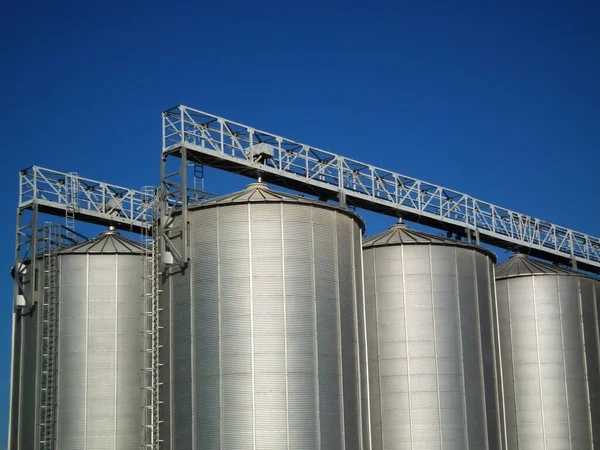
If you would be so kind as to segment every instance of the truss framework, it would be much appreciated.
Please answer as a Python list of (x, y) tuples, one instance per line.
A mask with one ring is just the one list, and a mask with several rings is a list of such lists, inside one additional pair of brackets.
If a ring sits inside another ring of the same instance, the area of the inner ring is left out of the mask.
[(148, 203), (143, 192), (107, 183), (79, 177), (76, 173), (65, 173), (39, 167), (33, 166), (20, 172), (19, 195), (19, 209), (31, 208), (35, 203), (41, 212), (45, 212), (66, 217), (68, 224), (76, 220), (83, 220), (87, 222), (101, 224), (112, 224), (123, 230), (142, 233), (144, 228), (149, 227), (151, 211), (151, 207)]
[(547, 260), (569, 264), (594, 273), (600, 273), (600, 239), (476, 199), (460, 192), (347, 158), (188, 107), (181, 105), (163, 112), (163, 155), (175, 154), (184, 159), (191, 158), (203, 164), (253, 177), (260, 176), (267, 181), (326, 199), (336, 199), (340, 202), (425, 224), (440, 229), (467, 235), (473, 234), (476, 240), (514, 251), (521, 251)]

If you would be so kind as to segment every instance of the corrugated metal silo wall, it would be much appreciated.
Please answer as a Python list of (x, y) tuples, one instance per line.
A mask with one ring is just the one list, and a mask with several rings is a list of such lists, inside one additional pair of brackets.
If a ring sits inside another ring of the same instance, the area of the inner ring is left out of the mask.
[[(361, 389), (362, 441), (363, 449), (368, 450), (372, 449), (371, 442), (370, 401), (369, 394), (369, 382), (367, 340), (367, 332), (366, 313), (364, 291), (364, 268), (361, 266), (360, 271), (356, 271), (357, 306), (358, 328), (359, 353), (360, 369), (360, 385)], [(362, 246), (355, 246), (355, 261), (360, 261), (361, 265), (364, 264), (363, 257)]]
[(57, 438), (58, 448), (65, 450), (87, 448), (125, 450), (142, 447), (143, 441), (143, 382), (144, 360), (143, 319), (143, 263), (141, 255), (96, 254), (69, 254), (60, 256), (59, 315), (58, 411)]
[[(358, 312), (361, 308), (361, 227), (355, 218), (331, 209), (294, 204), (244, 204), (198, 209), (189, 213), (191, 260), (188, 270), (170, 275), (163, 296), (163, 321), (170, 320), (163, 330), (163, 346), (171, 345), (168, 367), (163, 374), (170, 374), (169, 386), (162, 389), (164, 405), (170, 400), (170, 430), (164, 428), (165, 447), (173, 450), (306, 449), (349, 450), (362, 449), (361, 422)], [(181, 246), (181, 238), (173, 237), (174, 246)], [(177, 217), (173, 228), (178, 228), (181, 220)]]
[[(38, 382), (38, 347), (41, 336), (38, 332), (40, 316), (35, 308), (25, 314), (19, 313), (16, 319), (15, 330), (13, 380), (13, 406), (11, 412), (11, 450), (21, 450), (37, 448), (35, 443), (39, 424), (39, 411), (37, 406)], [(38, 283), (31, 283), (36, 274), (31, 273), (31, 266), (29, 265), (23, 281), (24, 288), (33, 302), (41, 302), (41, 292), (39, 282), (39, 275), (43, 270), (39, 261), (37, 270), (38, 278)]]
[(495, 319), (494, 315), (493, 262), (489, 256), (476, 250), (451, 246), (419, 245), (397, 245), (364, 249), (365, 292), (369, 359), (369, 379), (371, 395), (372, 450), (391, 449), (439, 449), (452, 450), (501, 448), (500, 411), (494, 352)]
[(19, 441), (18, 432), (20, 420), (19, 412), (20, 410), (20, 390), (22, 385), (21, 378), (21, 365), (22, 337), (23, 321), (19, 312), (13, 312), (13, 320), (12, 355), (11, 380), (11, 401), (9, 415), (10, 413), (9, 442), (9, 450), (19, 450)]
[(544, 274), (546, 275), (521, 276), (497, 280), (498, 304), (500, 320), (501, 349), (507, 421), (508, 449), (528, 450), (540, 448), (590, 450), (600, 447), (600, 382), (598, 326), (599, 322), (600, 282), (577, 276)]

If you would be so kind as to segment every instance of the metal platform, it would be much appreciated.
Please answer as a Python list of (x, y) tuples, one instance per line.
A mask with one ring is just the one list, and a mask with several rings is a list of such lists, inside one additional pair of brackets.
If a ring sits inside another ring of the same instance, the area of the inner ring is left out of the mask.
[(23, 210), (37, 205), (39, 212), (68, 217), (72, 215), (74, 219), (104, 225), (111, 224), (122, 230), (140, 233), (149, 226), (150, 202), (147, 193), (107, 183), (84, 178), (72, 173), (64, 173), (35, 166), (20, 171), (19, 209)]

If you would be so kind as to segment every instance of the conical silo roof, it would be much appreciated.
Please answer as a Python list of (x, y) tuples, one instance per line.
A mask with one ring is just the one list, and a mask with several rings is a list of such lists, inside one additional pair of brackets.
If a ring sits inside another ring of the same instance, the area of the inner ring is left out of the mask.
[(481, 252), (493, 258), (494, 262), (496, 261), (496, 255), (492, 252), (480, 246), (449, 238), (442, 236), (438, 236), (412, 229), (403, 223), (399, 223), (392, 226), (387, 230), (363, 240), (363, 249), (386, 246), (405, 245), (431, 245), (461, 247), (467, 248)]
[(307, 198), (297, 195), (290, 194), (272, 190), (267, 184), (260, 182), (256, 182), (248, 185), (244, 190), (228, 194), (205, 201), (190, 208), (192, 210), (220, 206), (225, 206), (238, 204), (257, 203), (283, 203), (302, 204), (336, 210), (340, 212), (351, 216), (360, 222), (361, 228), (365, 228), (364, 221), (356, 214), (346, 208), (322, 201)]
[(102, 233), (97, 237), (66, 248), (58, 252), (61, 254), (142, 254), (145, 250), (142, 245), (134, 241), (121, 236), (113, 227)]
[(512, 277), (516, 276), (557, 274), (562, 275), (578, 275), (577, 273), (558, 266), (546, 263), (538, 260), (530, 259), (527, 255), (523, 254), (517, 253), (504, 262), (498, 265), (496, 269), (496, 279)]

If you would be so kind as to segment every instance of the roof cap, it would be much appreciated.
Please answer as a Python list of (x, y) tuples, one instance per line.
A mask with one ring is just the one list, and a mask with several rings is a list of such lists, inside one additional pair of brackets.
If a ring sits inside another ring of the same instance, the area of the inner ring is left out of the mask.
[(107, 230), (103, 232), (97, 237), (91, 239), (65, 248), (59, 251), (60, 255), (69, 254), (142, 254), (146, 251), (142, 245), (134, 241), (121, 236), (115, 226), (110, 226)]
[(498, 279), (518, 276), (537, 275), (547, 275), (551, 274), (558, 275), (566, 275), (577, 276), (582, 274), (564, 268), (541, 261), (532, 259), (522, 253), (516, 253), (507, 260), (500, 264), (496, 268), (496, 279)]
[(271, 189), (268, 185), (262, 182), (255, 182), (248, 185), (243, 190), (217, 197), (203, 202), (190, 208), (192, 210), (220, 206), (226, 206), (238, 204), (257, 203), (284, 203), (297, 204), (325, 208), (334, 210), (350, 216), (359, 222), (363, 231), (365, 227), (364, 221), (355, 213), (343, 207), (318, 200), (316, 200), (297, 195), (285, 193)]
[(313, 204), (315, 201), (299, 196), (276, 191), (272, 190), (267, 184), (260, 182), (255, 182), (247, 185), (245, 189), (232, 193), (221, 196), (205, 201), (194, 207), (200, 208), (241, 203), (248, 203), (257, 202), (262, 203), (275, 202), (279, 203), (284, 202)]
[(411, 229), (400, 220), (397, 224), (392, 225), (388, 230), (365, 239), (363, 243), (363, 249), (386, 246), (405, 245), (426, 245), (449, 246), (472, 249), (483, 253), (492, 258), (495, 263), (497, 257), (492, 251), (480, 246), (449, 238), (442, 236), (438, 236), (423, 232)]

